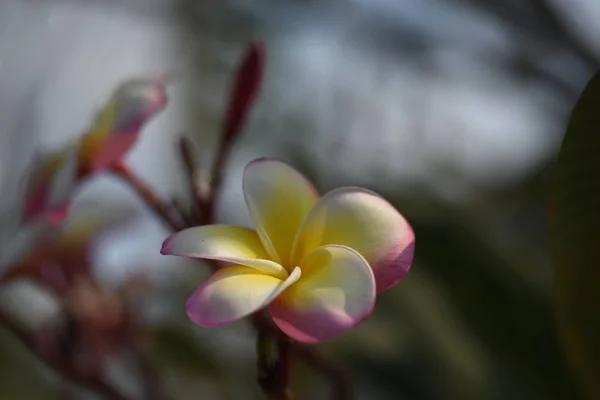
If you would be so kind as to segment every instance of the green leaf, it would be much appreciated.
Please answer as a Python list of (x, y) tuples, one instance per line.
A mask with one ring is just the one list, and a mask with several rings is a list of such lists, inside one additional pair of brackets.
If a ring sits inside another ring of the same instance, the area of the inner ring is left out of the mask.
[(572, 112), (558, 159), (555, 192), (555, 212), (552, 228), (557, 270), (556, 284), (557, 304), (557, 314), (563, 345), (570, 362), (582, 385), (585, 393), (591, 399), (600, 399), (600, 73), (597, 73), (587, 85)]

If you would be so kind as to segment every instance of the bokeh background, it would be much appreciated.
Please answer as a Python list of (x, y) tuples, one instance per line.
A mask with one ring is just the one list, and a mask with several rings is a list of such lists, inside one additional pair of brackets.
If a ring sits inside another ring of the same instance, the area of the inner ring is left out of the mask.
[[(600, 56), (600, 3), (590, 0), (171, 0), (0, 0), (0, 201), (5, 222), (19, 202), (20, 179), (35, 153), (56, 148), (78, 135), (114, 87), (125, 78), (177, 68), (184, 77), (170, 88), (171, 105), (147, 128), (127, 162), (163, 196), (187, 197), (176, 141), (183, 133), (196, 144), (200, 165), (210, 166), (233, 70), (250, 40), (263, 39), (268, 51), (266, 75), (260, 95), (231, 157), (218, 218), (225, 223), (250, 224), (240, 189), (243, 165), (257, 156), (277, 156), (293, 164), (311, 178), (322, 192), (340, 185), (359, 185), (381, 192), (411, 221), (417, 234), (416, 259), (411, 272), (398, 287), (381, 295), (371, 318), (357, 328), (318, 347), (348, 368), (358, 399), (436, 400), (441, 399), (577, 399), (581, 398), (557, 340), (553, 303), (553, 269), (548, 229), (552, 169), (570, 110), (582, 88), (598, 67)], [(138, 311), (157, 334), (154, 359), (162, 385), (174, 399), (262, 399), (257, 383), (253, 331), (243, 322), (213, 329), (198, 328), (185, 317), (184, 300), (209, 271), (203, 264), (160, 256), (159, 248), (168, 231), (124, 184), (104, 175), (84, 185), (77, 197), (73, 214), (126, 215), (130, 216), (94, 242), (94, 271), (106, 287), (118, 287), (140, 274), (152, 281), (152, 290)], [(50, 399), (62, 396), (58, 376), (37, 361), (9, 332), (0, 331), (0, 399)], [(17, 282), (0, 288), (1, 304), (33, 330), (52, 320), (57, 312), (56, 300), (28, 282)], [(299, 365), (294, 380), (297, 399), (327, 399), (326, 381)], [(126, 361), (116, 357), (109, 373), (122, 389), (136, 397), (138, 380)], [(3, 221), (0, 249), (8, 247), (16, 228)], [(95, 398), (83, 390), (76, 395)]]

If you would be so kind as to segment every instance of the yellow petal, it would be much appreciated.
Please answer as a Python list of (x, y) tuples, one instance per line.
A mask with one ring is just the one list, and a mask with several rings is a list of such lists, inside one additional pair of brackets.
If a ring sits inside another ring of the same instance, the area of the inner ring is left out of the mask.
[(188, 299), (186, 303), (187, 314), (192, 321), (203, 326), (214, 326), (233, 321), (246, 316), (266, 306), (291, 285), (300, 278), (300, 269), (296, 268), (285, 281), (269, 275), (265, 275), (254, 269), (241, 266), (232, 266), (218, 270), (207, 279)]
[(377, 292), (388, 289), (400, 281), (410, 269), (414, 253), (414, 233), (409, 223), (391, 204), (373, 192), (360, 188), (348, 187), (333, 190), (321, 198), (308, 215), (298, 233), (292, 260), (297, 263), (314, 249), (320, 246), (331, 244), (345, 245), (359, 252), (373, 269), (377, 283)]
[(277, 325), (290, 337), (303, 342), (316, 342), (333, 337), (353, 327), (370, 315), (375, 301), (375, 280), (372, 269), (361, 255), (348, 247), (331, 245), (319, 248), (308, 255), (301, 263), (302, 278), (277, 298), (269, 307), (269, 311)]
[(172, 235), (164, 241), (160, 254), (181, 256), (222, 261), (246, 266), (281, 279), (286, 279), (288, 275), (287, 271), (279, 264), (268, 259), (268, 257), (256, 232), (246, 227), (225, 225), (208, 225), (185, 229)]
[(248, 164), (243, 174), (243, 187), (245, 199), (252, 220), (267, 251), (271, 256), (273, 260), (277, 261), (289, 269), (296, 265), (290, 264), (290, 253), (296, 233), (303, 220), (318, 199), (318, 194), (312, 185), (305, 177), (292, 167), (281, 161), (273, 159), (258, 159)]

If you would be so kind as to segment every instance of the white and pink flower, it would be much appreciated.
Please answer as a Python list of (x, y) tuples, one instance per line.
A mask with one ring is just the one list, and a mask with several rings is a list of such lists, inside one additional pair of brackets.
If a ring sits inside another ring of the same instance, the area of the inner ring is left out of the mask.
[(243, 191), (255, 230), (240, 226), (210, 225), (189, 228), (170, 236), (163, 244), (161, 254), (183, 256), (220, 261), (228, 264), (211, 275), (187, 300), (187, 313), (191, 320), (202, 326), (221, 325), (246, 316), (266, 307), (277, 326), (290, 337), (303, 342), (318, 342), (335, 336), (355, 326), (371, 314), (377, 294), (397, 284), (408, 273), (413, 260), (415, 236), (410, 224), (392, 205), (375, 193), (358, 187), (344, 187), (333, 190), (321, 197), (305, 177), (286, 163), (273, 159), (258, 159), (247, 165), (243, 177)]

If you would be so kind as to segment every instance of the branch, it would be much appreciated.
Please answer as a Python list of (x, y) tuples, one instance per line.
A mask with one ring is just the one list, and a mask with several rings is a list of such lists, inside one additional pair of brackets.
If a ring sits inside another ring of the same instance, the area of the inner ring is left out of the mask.
[(108, 399), (115, 400), (131, 400), (123, 395), (106, 380), (98, 374), (85, 374), (80, 371), (67, 360), (59, 357), (53, 357), (43, 352), (39, 347), (34, 336), (18, 323), (4, 311), (0, 310), (0, 325), (4, 327), (20, 340), (37, 358), (56, 371), (61, 375), (82, 386), (92, 390)]
[(216, 206), (223, 180), (225, 168), (234, 140), (228, 139), (223, 139), (219, 144), (215, 161), (210, 179), (210, 185), (209, 194), (202, 204), (200, 219), (204, 224), (212, 223), (216, 218)]
[[(259, 382), (266, 394), (271, 393), (265, 389), (263, 382), (270, 379), (278, 379), (277, 394), (285, 396), (289, 391), (291, 370), (290, 365), (293, 357), (301, 361), (317, 372), (322, 374), (329, 383), (332, 390), (332, 400), (348, 400), (352, 399), (351, 383), (344, 368), (331, 359), (323, 355), (315, 348), (308, 345), (292, 341), (282, 331), (278, 329), (264, 313), (259, 312), (252, 316), (251, 323), (259, 335), (258, 341), (264, 341), (267, 336), (277, 344), (277, 351), (279, 359), (274, 370), (265, 367), (263, 356), (260, 352), (258, 361), (259, 373)], [(278, 400), (288, 397), (274, 397)]]
[(257, 379), (260, 386), (264, 393), (270, 398), (274, 400), (291, 400), (293, 396), (290, 386), (291, 374), (291, 356), (287, 338), (281, 337), (274, 339), (269, 330), (256, 328), (258, 336), (256, 344), (257, 356)]
[(209, 194), (203, 192), (203, 188), (198, 180), (198, 168), (195, 161), (195, 156), (193, 146), (190, 140), (184, 136), (181, 136), (179, 143), (179, 151), (182, 161), (187, 182), (192, 199), (192, 206), (191, 215), (187, 215), (191, 221), (186, 221), (186, 225), (192, 225), (194, 221), (198, 221), (202, 218), (203, 206), (206, 202), (206, 198)]
[(169, 227), (175, 231), (182, 230), (185, 226), (181, 216), (175, 216), (173, 212), (174, 208), (168, 205), (156, 195), (152, 188), (150, 187), (133, 173), (124, 163), (121, 163), (111, 167), (110, 171), (122, 179), (135, 190), (138, 194), (145, 202)]

